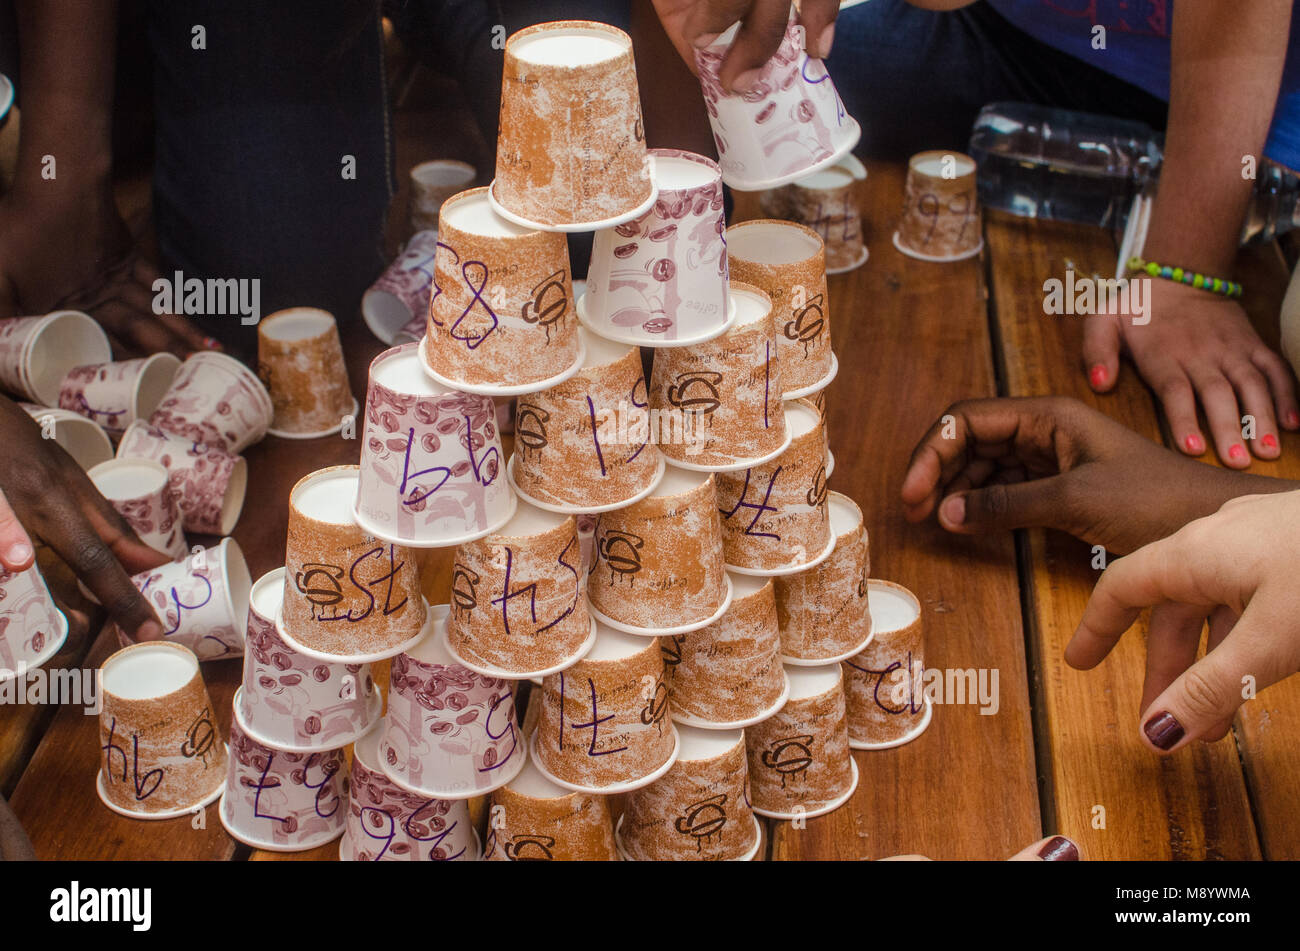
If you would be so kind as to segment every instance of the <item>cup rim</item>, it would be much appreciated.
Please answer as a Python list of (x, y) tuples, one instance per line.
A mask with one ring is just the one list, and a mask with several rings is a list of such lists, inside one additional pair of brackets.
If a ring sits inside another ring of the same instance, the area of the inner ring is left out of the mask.
[(94, 466), (85, 472), (102, 496), (104, 492), (96, 480), (97, 476), (126, 467), (144, 468), (162, 476), (162, 485), (127, 496), (114, 499), (105, 498), (111, 501), (128, 502), (152, 497), (164, 491), (169, 483), (169, 474), (166, 468), (156, 461), (137, 457), (114, 457)]
[[(68, 371), (78, 366), (99, 365), (112, 362), (112, 350), (108, 338), (100, 324), (90, 315), (78, 310), (62, 309), (46, 313), (28, 334), (24, 340), (21, 353), (19, 374), (30, 394), (41, 403), (47, 405), (57, 405), (59, 391)], [(87, 350), (94, 349), (98, 351), (91, 359), (78, 360), (70, 366), (65, 366), (56, 381), (49, 382), (32, 380), (29, 367), (33, 352), (47, 332), (61, 323), (66, 323), (70, 320), (82, 328), (79, 343), (84, 344)]]
[[(748, 228), (792, 231), (796, 231), (816, 242), (817, 250), (809, 255), (775, 265), (767, 264), (761, 265), (781, 269), (802, 266), (810, 263), (815, 264), (820, 258), (824, 268), (825, 244), (821, 236), (813, 229), (799, 222), (769, 218), (757, 218), (734, 223), (725, 228), (727, 233), (738, 232)], [(732, 241), (728, 239), (727, 246), (729, 260), (733, 259), (748, 263), (757, 263), (737, 252), (732, 251)]]
[[(196, 653), (186, 645), (170, 640), (139, 641), (118, 649), (103, 661), (99, 666), (100, 674), (101, 690), (107, 695), (128, 703), (145, 702), (154, 702), (172, 696), (188, 687), (197, 676), (202, 684), (201, 663)], [(179, 652), (192, 664), (191, 676), (185, 683), (168, 692), (151, 697), (131, 698), (121, 698), (111, 692), (103, 683), (106, 678), (109, 667), (121, 661), (125, 655), (143, 650), (153, 652), (168, 650)]]
[(592, 20), (576, 19), (567, 19), (534, 24), (519, 30), (510, 35), (506, 42), (504, 52), (507, 57), (515, 57), (517, 62), (525, 63), (532, 69), (548, 69), (556, 71), (569, 71), (587, 69), (592, 67), (577, 67), (558, 64), (539, 64), (517, 59), (517, 52), (511, 49), (520, 41), (541, 33), (556, 33), (583, 30), (594, 33), (602, 33), (622, 46), (622, 52), (609, 60), (596, 64), (602, 66), (620, 59), (626, 54), (630, 58), (633, 54), (633, 44), (629, 35), (624, 31), (610, 24)]

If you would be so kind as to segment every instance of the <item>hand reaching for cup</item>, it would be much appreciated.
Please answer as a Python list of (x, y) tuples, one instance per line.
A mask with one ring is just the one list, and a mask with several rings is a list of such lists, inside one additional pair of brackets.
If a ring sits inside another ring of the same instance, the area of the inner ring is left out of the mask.
[[(1055, 835), (1038, 841), (1010, 857), (1007, 861), (1076, 861), (1080, 859), (1079, 849), (1075, 843), (1065, 836)], [(916, 854), (909, 854), (885, 858), (880, 861), (933, 861), (927, 857)]]

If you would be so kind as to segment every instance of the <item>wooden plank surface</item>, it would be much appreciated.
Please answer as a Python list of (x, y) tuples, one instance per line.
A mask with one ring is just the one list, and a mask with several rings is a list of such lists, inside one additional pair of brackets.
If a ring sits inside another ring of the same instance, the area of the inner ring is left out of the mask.
[(919, 739), (896, 750), (855, 753), (862, 779), (850, 804), (797, 830), (788, 822), (772, 823), (773, 859), (862, 859), (917, 852), (938, 859), (989, 859), (1007, 856), (1041, 836), (1017, 575), (1011, 536), (954, 539), (932, 523), (911, 526), (902, 519), (899, 488), (913, 446), (948, 404), (961, 398), (994, 395), (995, 386), (980, 260), (944, 265), (915, 261), (898, 253), (890, 241), (902, 196), (902, 168), (872, 164), (863, 197), (870, 259), (861, 270), (830, 278), (831, 332), (841, 371), (828, 391), (829, 435), (837, 465), (830, 486), (853, 497), (863, 509), (869, 533), (872, 575), (905, 584), (922, 600), (925, 626), (925, 663), (928, 668), (990, 668), (999, 670), (1000, 708), (995, 715), (981, 715), (975, 705), (936, 706), (932, 725)]

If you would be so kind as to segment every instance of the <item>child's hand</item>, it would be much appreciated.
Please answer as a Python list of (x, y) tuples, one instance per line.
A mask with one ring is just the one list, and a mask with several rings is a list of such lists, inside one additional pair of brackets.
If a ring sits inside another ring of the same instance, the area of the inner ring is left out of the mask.
[[(1192, 522), (1172, 536), (1116, 561), (1103, 573), (1065, 655), (1068, 664), (1086, 670), (1100, 662), (1146, 606), (1151, 608), (1141, 724), (1143, 737), (1154, 750), (1167, 753), (1194, 739), (1212, 741), (1226, 735), (1237, 708), (1255, 692), (1300, 670), (1300, 613), (1297, 609), (1295, 575), (1300, 558), (1300, 491), (1242, 498), (1227, 502), (1217, 514)], [(1202, 626), (1209, 620), (1208, 649), (1203, 659), (1196, 661)]]

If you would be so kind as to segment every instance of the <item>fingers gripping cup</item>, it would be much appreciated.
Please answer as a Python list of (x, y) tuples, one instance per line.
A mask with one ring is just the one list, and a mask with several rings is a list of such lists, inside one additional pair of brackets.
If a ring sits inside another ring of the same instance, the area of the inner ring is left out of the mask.
[(573, 667), (544, 679), (539, 695), (531, 701), (542, 705), (531, 743), (534, 761), (542, 775), (565, 788), (589, 793), (615, 794), (645, 786), (667, 772), (677, 755), (677, 734), (670, 717), (667, 687), (663, 678), (664, 664), (658, 640), (635, 637), (601, 625), (592, 651)]
[(0, 386), (11, 393), (47, 407), (58, 406), (61, 385), (68, 373), (76, 367), (109, 363), (113, 357), (107, 335), (93, 317), (79, 311), (62, 310), (39, 316), (0, 319)]
[(786, 423), (770, 299), (761, 290), (733, 282), (730, 296), (737, 313), (734, 323), (722, 336), (705, 343), (657, 352), (651, 377), (650, 398), (651, 410), (658, 413), (659, 450), (677, 466), (696, 470), (745, 468), (771, 459), (788, 447), (790, 436)]
[(67, 638), (68, 624), (63, 614), (58, 610), (38, 569), (34, 566), (16, 573), (0, 569), (0, 683), (5, 683), (45, 663), (61, 649)]
[(617, 831), (619, 848), (624, 858), (635, 861), (748, 861), (756, 855), (761, 838), (760, 828), (749, 801), (745, 736), (742, 730), (708, 731), (680, 725), (681, 751), (672, 768), (662, 778), (630, 794)]
[(182, 364), (165, 396), (148, 421), (152, 427), (236, 454), (264, 437), (272, 423), (274, 414), (271, 398), (256, 375), (236, 359), (212, 350), (193, 355)]
[(453, 391), (430, 380), (421, 368), (416, 343), (384, 351), (371, 363), (355, 516), (358, 523), (370, 533), (395, 544), (416, 547), (450, 547), (495, 532), (513, 516), (516, 501), (503, 472), (503, 458), (492, 398)]
[(760, 200), (761, 211), (767, 217), (797, 222), (815, 230), (824, 242), (827, 274), (836, 274), (853, 270), (865, 263), (869, 255), (863, 240), (863, 230), (857, 195), (857, 183), (866, 179), (866, 169), (858, 159), (850, 154), (834, 165), (778, 189), (765, 191)]
[(652, 150), (660, 190), (652, 209), (635, 220), (595, 233), (586, 293), (578, 302), (578, 315), (589, 330), (608, 339), (651, 347), (678, 347), (711, 339), (724, 331), (732, 317), (728, 294), (723, 191), (718, 166), (710, 159), (678, 149)]
[(494, 206), (502, 216), (528, 227), (562, 231), (592, 231), (636, 218), (651, 206), (657, 193), (646, 151), (631, 38), (613, 26), (591, 21), (559, 21), (535, 25), (513, 34), (506, 43), (495, 181), (490, 188)]
[(185, 560), (169, 563), (134, 576), (132, 580), (153, 609), (162, 625), (164, 638), (188, 648), (203, 661), (243, 655), (251, 579), (242, 551), (233, 539), (228, 538), (212, 548), (198, 549)]
[(790, 698), (778, 714), (746, 730), (751, 799), (755, 813), (775, 819), (809, 818), (827, 813), (846, 803), (858, 785), (858, 768), (850, 755), (842, 677), (838, 664), (821, 667), (787, 667), (790, 684)]
[(731, 93), (718, 80), (721, 64), (738, 30), (739, 23), (718, 36), (707, 48), (696, 51), (696, 62), (724, 180), (732, 188), (747, 192), (777, 187), (835, 163), (855, 146), (860, 136), (859, 124), (846, 112), (823, 62), (806, 55), (803, 27), (791, 18), (779, 48), (763, 69), (754, 87), (745, 93)]
[(776, 601), (785, 663), (806, 666), (845, 661), (864, 650), (872, 638), (872, 622), (868, 600), (868, 583), (870, 568), (868, 538), (860, 509), (850, 498), (830, 491), (827, 495), (831, 529), (836, 544), (829, 558), (809, 571), (776, 578)]
[(487, 188), (478, 188), (457, 195), (444, 204), (434, 265), (436, 279), (428, 310), (427, 333), (421, 353), (427, 370), (442, 385), (471, 392), (506, 395), (538, 390), (558, 383), (577, 372), (582, 360), (567, 245), (563, 235), (527, 229), (497, 216), (487, 198)]
[(607, 797), (566, 789), (547, 779), (531, 760), (515, 779), (491, 795), (483, 858), (493, 861), (611, 861), (618, 859)]
[(435, 214), (430, 230), (420, 230), (411, 237), (399, 255), (362, 297), (362, 315), (373, 334), (387, 346), (398, 345), (397, 337), (409, 328), (415, 330), (412, 339), (419, 339), (424, 335), (434, 278), (434, 261), (438, 244), (437, 219)]
[(96, 788), (102, 801), (112, 810), (132, 818), (164, 819), (187, 815), (217, 799), (225, 784), (227, 754), (195, 654), (179, 643), (145, 642), (128, 646), (109, 657), (102, 666), (100, 729), (100, 765)]
[(905, 187), (903, 213), (893, 240), (897, 249), (908, 256), (928, 261), (945, 262), (961, 260), (978, 254), (983, 246), (981, 219), (976, 190), (976, 162), (968, 156), (960, 153), (930, 151), (917, 154), (910, 159)]
[(135, 420), (148, 418), (163, 399), (181, 365), (181, 360), (169, 353), (158, 353), (143, 359), (74, 367), (64, 378), (59, 389), (58, 406), (83, 416), (100, 425), (116, 439)]
[(850, 743), (856, 749), (886, 749), (905, 744), (923, 733), (931, 721), (934, 706), (924, 692), (923, 624), (920, 602), (909, 590), (893, 583), (874, 579), (867, 582), (874, 636), (865, 650), (844, 662)]
[(410, 170), (409, 179), (411, 188), (408, 208), (411, 233), (417, 233), (438, 227), (440, 210), (445, 202), (455, 195), (471, 186), (477, 174), (476, 169), (467, 163), (454, 160), (438, 159), (419, 163)]
[(671, 468), (652, 495), (628, 507), (602, 514), (595, 530), (596, 559), (588, 578), (589, 608), (598, 621), (624, 632), (646, 635), (675, 634), (698, 629), (722, 617), (732, 598), (731, 584), (724, 568), (720, 526), (712, 475)]
[(166, 470), (160, 463), (141, 459), (111, 459), (94, 467), (88, 474), (97, 489), (123, 517), (146, 545), (176, 561), (184, 560), (190, 552), (183, 532), (179, 507)]
[(273, 418), (269, 433), (285, 438), (314, 438), (334, 434), (342, 428), (345, 417), (355, 417), (359, 406), (351, 391), (337, 327), (333, 315), (324, 310), (308, 307), (297, 307), (275, 312), (258, 324), (258, 353), (259, 375), (269, 391), (273, 409)]
[(735, 224), (726, 231), (732, 279), (759, 288), (771, 298), (785, 399), (804, 397), (826, 387), (833, 380), (839, 366), (831, 347), (830, 314), (827, 293), (823, 242), (816, 232), (797, 223), (764, 219)]
[(187, 531), (204, 534), (227, 535), (234, 529), (242, 510), (247, 486), (247, 464), (242, 456), (232, 455), (221, 449), (169, 434), (137, 420), (128, 428), (119, 445), (117, 455), (118, 460), (141, 459), (158, 462), (167, 469), (170, 483), (182, 516), (183, 527)]

